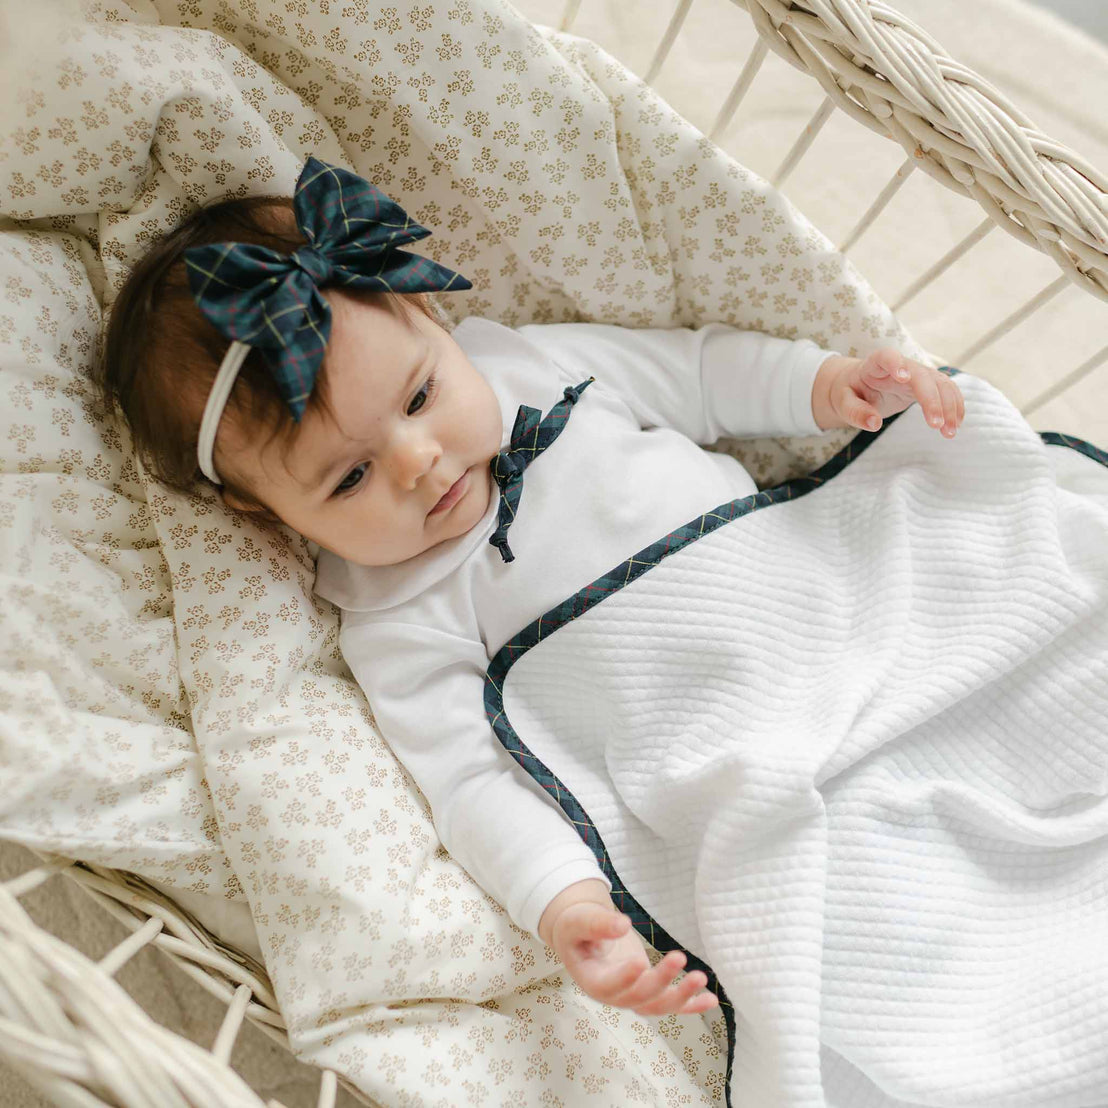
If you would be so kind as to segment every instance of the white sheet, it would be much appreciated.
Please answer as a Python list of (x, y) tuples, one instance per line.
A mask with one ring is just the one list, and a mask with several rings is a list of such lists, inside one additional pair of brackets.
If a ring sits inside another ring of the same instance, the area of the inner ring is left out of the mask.
[(658, 941), (658, 927), (713, 969), (736, 1015), (731, 1101), (747, 1108), (891, 1108), (903, 1105), (1051, 1108), (1108, 1103), (1108, 588), (1108, 463), (1041, 440), (999, 391), (981, 379), (961, 374), (967, 418), (954, 441), (937, 435), (915, 406), (826, 465), (809, 492), (797, 482), (782, 499), (767, 491), (720, 513), (727, 522), (691, 525), (686, 543), (667, 555), (641, 553), (650, 568), (568, 623), (543, 617), (544, 638), (532, 644), (525, 630), (494, 660), (489, 677), (503, 688), (502, 742), (524, 745), (559, 781), (523, 759), (576, 820), (591, 821), (610, 859), (614, 898), (624, 888), (638, 928)]

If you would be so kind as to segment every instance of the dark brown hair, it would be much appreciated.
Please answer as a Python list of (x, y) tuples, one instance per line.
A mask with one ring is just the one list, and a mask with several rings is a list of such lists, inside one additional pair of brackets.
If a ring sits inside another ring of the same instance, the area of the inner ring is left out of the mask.
[[(124, 417), (137, 455), (151, 476), (168, 488), (188, 495), (207, 480), (196, 462), (200, 421), (211, 388), (230, 341), (201, 313), (191, 294), (183, 254), (186, 247), (230, 241), (261, 245), (288, 255), (308, 243), (295, 224), (291, 199), (271, 196), (220, 200), (200, 207), (169, 233), (156, 241), (134, 266), (113, 303), (99, 359), (90, 376), (107, 409)], [(252, 435), (270, 430), (268, 442), (280, 437), (283, 456), (293, 446), (299, 429), (258, 349), (253, 349), (239, 370), (220, 423), (229, 420)], [(225, 460), (219, 471), (224, 491), (248, 505), (242, 509), (260, 521), (280, 522)], [(434, 306), (424, 293), (363, 292), (346, 289), (347, 294), (403, 313), (402, 298), (437, 322)], [(325, 360), (306, 408), (331, 415)]]

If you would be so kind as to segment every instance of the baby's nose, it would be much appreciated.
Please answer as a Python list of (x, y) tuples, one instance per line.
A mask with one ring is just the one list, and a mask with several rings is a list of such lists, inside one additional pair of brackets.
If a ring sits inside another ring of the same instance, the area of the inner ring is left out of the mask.
[(435, 438), (427, 436), (413, 436), (396, 444), (390, 456), (393, 470), (404, 490), (412, 490), (434, 465), (443, 452), (441, 446)]

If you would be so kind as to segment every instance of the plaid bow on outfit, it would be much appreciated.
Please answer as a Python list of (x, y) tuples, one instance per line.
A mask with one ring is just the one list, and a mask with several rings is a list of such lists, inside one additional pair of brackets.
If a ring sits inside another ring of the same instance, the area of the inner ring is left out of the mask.
[(498, 518), (498, 527), (488, 541), (499, 549), (505, 563), (515, 560), (507, 542), (506, 533), (514, 519), (522, 491), (523, 471), (562, 431), (580, 394), (596, 379), (592, 376), (577, 386), (564, 388), (563, 397), (540, 422), (541, 410), (520, 404), (510, 438), (509, 447), (496, 454), (489, 465), (500, 490), (501, 497)]
[(295, 420), (299, 423), (317, 377), (331, 329), (331, 309), (318, 288), (329, 285), (403, 293), (472, 288), (470, 281), (433, 261), (396, 248), (430, 234), (373, 184), (349, 171), (309, 156), (298, 180), (293, 203), (297, 227), (309, 243), (288, 256), (259, 245), (226, 242), (193, 247), (184, 251), (190, 286), (198, 306), (211, 323), (226, 337), (260, 349)]

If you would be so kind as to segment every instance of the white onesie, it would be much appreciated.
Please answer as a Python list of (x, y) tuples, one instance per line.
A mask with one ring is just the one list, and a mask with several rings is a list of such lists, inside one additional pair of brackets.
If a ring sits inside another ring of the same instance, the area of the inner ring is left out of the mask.
[(544, 418), (569, 386), (596, 377), (575, 403), (560, 434), (524, 470), (521, 499), (506, 538), (515, 558), (508, 563), (488, 540), (496, 528), (500, 493), (490, 470), (490, 507), (473, 529), (394, 566), (358, 567), (324, 549), (319, 554), (315, 592), (341, 608), (340, 650), (367, 696), (382, 734), (427, 798), (440, 840), (450, 853), (523, 929), (536, 935), (545, 906), (566, 886), (590, 877), (611, 885), (567, 817), (502, 747), (484, 713), (484, 671), (502, 645), (531, 622), (652, 542), (721, 504), (757, 492), (753, 479), (734, 458), (701, 449), (721, 437), (819, 434), (810, 403), (818, 366), (832, 353), (807, 340), (788, 341), (715, 323), (695, 329), (630, 329), (598, 323), (535, 324), (514, 329), (473, 316), (455, 327), (452, 336), (495, 392), (504, 420), (500, 449), (507, 447), (520, 403), (538, 409)]

